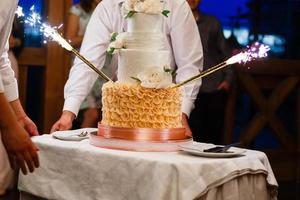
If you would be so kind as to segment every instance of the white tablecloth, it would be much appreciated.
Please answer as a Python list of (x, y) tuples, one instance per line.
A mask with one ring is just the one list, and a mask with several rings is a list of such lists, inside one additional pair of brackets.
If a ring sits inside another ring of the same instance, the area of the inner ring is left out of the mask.
[[(165, 200), (172, 199), (185, 200), (199, 198), (214, 199), (222, 186), (222, 198), (235, 199), (239, 199), (240, 195), (244, 195), (248, 199), (255, 199), (258, 194), (263, 200), (267, 196), (271, 199), (276, 199), (277, 183), (268, 160), (265, 154), (257, 151), (247, 150), (244, 156), (232, 158), (210, 158), (198, 157), (179, 152), (165, 153), (137, 152), (124, 151), (104, 149), (91, 146), (87, 139), (80, 142), (61, 141), (53, 139), (51, 135), (45, 135), (33, 138), (34, 142), (39, 146), (39, 152), (41, 167), (34, 173), (26, 176), (20, 175), (19, 182), (19, 190), (41, 197), (49, 199), (66, 200), (80, 200), (109, 199), (115, 200), (122, 199), (128, 199), (132, 200), (139, 199), (147, 200), (160, 199)], [(265, 193), (262, 197), (260, 193)]]

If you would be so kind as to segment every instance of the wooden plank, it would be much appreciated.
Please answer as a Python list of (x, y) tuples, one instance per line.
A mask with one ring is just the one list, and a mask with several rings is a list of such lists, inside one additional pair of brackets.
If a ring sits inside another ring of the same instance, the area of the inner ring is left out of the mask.
[(296, 168), (296, 177), (297, 191), (296, 191), (298, 199), (300, 199), (300, 85), (298, 85), (297, 90), (296, 90), (298, 95), (297, 96), (297, 112), (296, 116), (297, 132), (297, 153), (296, 157), (297, 161)]
[(267, 155), (272, 167), (274, 173), (277, 180), (284, 181), (295, 180), (296, 174), (296, 164), (297, 160), (296, 159), (297, 155), (295, 151), (279, 150), (265, 150), (266, 155)]
[(282, 81), (273, 91), (268, 100), (268, 104), (273, 111), (277, 111), (276, 110), (283, 102), (288, 96), (295, 88), (299, 82), (300, 80), (300, 78), (298, 77), (291, 76)]
[(275, 114), (273, 114), (268, 117), (268, 122), (270, 126), (274, 131), (275, 136), (277, 137), (279, 141), (286, 149), (291, 150), (296, 150), (296, 146), (295, 141), (290, 135), (282, 123)]
[(21, 53), (18, 57), (19, 71), (19, 78), (18, 82), (19, 90), (19, 98), (23, 107), (26, 108), (27, 92), (28, 77), (28, 73), (29, 67), (45, 67), (46, 63), (46, 49), (44, 48), (35, 48), (27, 47), (29, 48), (24, 48)]
[(253, 61), (249, 62), (244, 65), (236, 65), (236, 69), (241, 72), (245, 72), (250, 73), (254, 75), (258, 74), (269, 75), (300, 75), (300, 60), (292, 60), (272, 59), (264, 59), (266, 60), (261, 60)]
[(223, 143), (225, 144), (229, 144), (232, 142), (234, 126), (235, 119), (236, 105), (237, 94), (237, 90), (236, 86), (232, 86), (229, 91), (225, 109), (224, 120), (224, 132)]
[(255, 82), (255, 81), (249, 74), (243, 73), (238, 73), (238, 77), (240, 82), (246, 91), (248, 93), (258, 109), (263, 110), (265, 109), (267, 103), (265, 97), (262, 95), (260, 90)]
[(19, 65), (19, 78), (18, 82), (19, 92), (19, 98), (21, 103), (24, 109), (25, 108), (26, 108), (27, 91), (28, 75), (28, 66), (23, 65)]
[(18, 62), (20, 66), (24, 65), (29, 66), (45, 66), (46, 64), (46, 49), (44, 48), (24, 48), (18, 58)]
[[(43, 127), (43, 133), (49, 133), (52, 126), (56, 120), (58, 120), (61, 114), (64, 100), (63, 93), (64, 85), (67, 78), (67, 73), (65, 62), (66, 53), (64, 49), (54, 42), (47, 44), (47, 51), (46, 68), (45, 75), (46, 73), (45, 84), (44, 106), (43, 113), (44, 118)], [(58, 25), (65, 21), (65, 14), (66, 10), (65, 5), (66, 1), (56, 0), (47, 0), (46, 4), (48, 20), (51, 25)]]
[[(297, 106), (296, 104), (297, 109), (296, 107), (297, 111), (296, 116), (297, 134), (297, 142), (298, 146), (297, 150), (298, 148), (299, 164), (300, 164), (300, 84), (299, 84), (296, 90), (297, 92), (297, 104), (296, 102)], [(299, 166), (299, 170), (300, 170), (300, 165)], [(299, 171), (299, 176), (300, 176), (300, 172)], [(300, 177), (298, 178), (300, 179)]]
[(243, 147), (248, 147), (249, 145), (255, 138), (261, 129), (265, 126), (266, 122), (266, 120), (265, 116), (260, 113), (259, 113), (250, 121), (248, 127), (242, 132), (240, 136), (240, 140), (243, 144)]
[(271, 90), (277, 87), (278, 83), (279, 83), (288, 76), (267, 75), (263, 75), (259, 74), (260, 75), (255, 75), (255, 82), (260, 89), (263, 90)]

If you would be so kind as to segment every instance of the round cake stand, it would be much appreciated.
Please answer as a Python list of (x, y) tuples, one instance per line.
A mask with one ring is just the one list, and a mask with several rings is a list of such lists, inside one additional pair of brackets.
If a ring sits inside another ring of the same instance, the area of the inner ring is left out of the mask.
[(99, 123), (98, 129), (98, 133), (96, 132), (91, 133), (89, 139), (90, 144), (98, 147), (112, 149), (132, 151), (149, 152), (171, 152), (178, 151), (180, 145), (184, 145), (192, 143), (192, 138), (185, 135), (185, 128), (163, 129), (137, 128), (125, 128), (106, 126)]

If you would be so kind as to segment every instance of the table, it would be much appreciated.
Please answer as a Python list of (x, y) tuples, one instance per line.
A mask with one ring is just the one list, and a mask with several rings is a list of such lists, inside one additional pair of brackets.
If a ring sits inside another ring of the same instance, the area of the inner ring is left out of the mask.
[(170, 199), (233, 199), (277, 199), (277, 183), (267, 158), (263, 152), (247, 150), (244, 156), (232, 158), (207, 158), (194, 156), (180, 152), (135, 152), (105, 149), (91, 146), (87, 139), (80, 142), (63, 141), (54, 139), (50, 134), (32, 138), (40, 149), (39, 153), (41, 166), (35, 173), (26, 176), (20, 175), (19, 180), (19, 186), (22, 200), (32, 199), (36, 196), (48, 199), (68, 200), (121, 199), (128, 199), (132, 200), (139, 199), (161, 199), (165, 200)]

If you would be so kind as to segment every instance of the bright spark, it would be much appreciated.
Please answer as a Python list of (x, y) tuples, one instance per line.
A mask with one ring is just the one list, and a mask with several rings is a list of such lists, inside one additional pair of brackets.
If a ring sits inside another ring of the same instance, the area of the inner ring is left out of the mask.
[(25, 16), (23, 12), (23, 8), (19, 6), (18, 5), (16, 12), (14, 13), (18, 16), (16, 17), (24, 17)]
[[(25, 18), (25, 23), (30, 25), (31, 26), (39, 26), (41, 32), (46, 38), (50, 38), (53, 42), (54, 41), (58, 42), (61, 46), (69, 51), (70, 51), (74, 48), (59, 34), (58, 29), (62, 27), (64, 25), (62, 24), (57, 27), (55, 26), (53, 27), (46, 23), (44, 23), (41, 21), (41, 17), (36, 11), (35, 13), (35, 9), (34, 4), (30, 9), (30, 13), (28, 17)], [(21, 6), (19, 9), (22, 10)], [(46, 41), (43, 42), (46, 43)]]
[(266, 53), (270, 50), (269, 46), (268, 46), (257, 42), (252, 45), (246, 48), (248, 49), (245, 50), (238, 54), (233, 56), (226, 61), (226, 64), (231, 65), (229, 64), (240, 63), (245, 63), (256, 59), (265, 57), (269, 54)]

